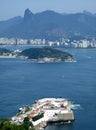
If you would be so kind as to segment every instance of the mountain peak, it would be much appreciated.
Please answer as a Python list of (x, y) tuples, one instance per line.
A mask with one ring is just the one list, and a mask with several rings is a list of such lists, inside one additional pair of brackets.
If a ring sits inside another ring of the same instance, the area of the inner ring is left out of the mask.
[(26, 20), (33, 16), (33, 13), (27, 8), (24, 13), (24, 19)]
[(32, 13), (28, 8), (25, 10), (25, 14), (32, 14)]

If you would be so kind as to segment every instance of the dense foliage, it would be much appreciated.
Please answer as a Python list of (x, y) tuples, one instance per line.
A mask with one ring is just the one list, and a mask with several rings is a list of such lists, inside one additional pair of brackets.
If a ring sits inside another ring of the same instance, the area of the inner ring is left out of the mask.
[(0, 48), (0, 55), (2, 55), (4, 53), (9, 53), (11, 51), (4, 48)]
[(0, 130), (29, 130), (30, 127), (30, 130), (35, 130), (32, 123), (30, 122), (28, 117), (25, 117), (25, 118), (22, 124), (21, 125), (11, 124), (9, 121), (9, 119), (0, 119)]
[(20, 55), (22, 55), (26, 56), (30, 59), (37, 59), (46, 57), (51, 58), (55, 58), (59, 59), (59, 58), (63, 60), (68, 59), (66, 58), (71, 57), (72, 59), (72, 55), (66, 52), (65, 52), (55, 49), (47, 47), (43, 47), (45, 48), (33, 48), (27, 49), (23, 51), (22, 51)]
[(37, 121), (38, 120), (44, 116), (44, 113), (40, 113), (42, 114), (37, 115), (31, 119), (34, 121)]

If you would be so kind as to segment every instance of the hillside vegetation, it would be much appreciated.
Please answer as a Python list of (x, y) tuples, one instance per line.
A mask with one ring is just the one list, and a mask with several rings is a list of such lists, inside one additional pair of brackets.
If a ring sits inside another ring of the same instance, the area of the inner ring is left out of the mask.
[(20, 55), (23, 56), (27, 57), (29, 59), (33, 60), (37, 60), (37, 61), (39, 60), (48, 61), (46, 60), (51, 61), (61, 61), (72, 60), (73, 58), (74, 57), (70, 54), (66, 52), (64, 52), (60, 50), (55, 49), (47, 47), (43, 47), (45, 48), (33, 48), (27, 49), (21, 52)]

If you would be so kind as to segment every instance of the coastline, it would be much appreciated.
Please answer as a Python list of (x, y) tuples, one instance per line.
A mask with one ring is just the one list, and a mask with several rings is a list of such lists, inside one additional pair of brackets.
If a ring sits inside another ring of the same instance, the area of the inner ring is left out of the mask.
[(16, 56), (6, 56), (0, 55), (1, 60), (3, 58), (16, 58)]
[(54, 63), (58, 62), (56, 63), (65, 62), (75, 62), (77, 61), (72, 58), (70, 58), (63, 60), (59, 58), (53, 58), (43, 57), (45, 58), (32, 59), (25, 56), (20, 56), (20, 58), (22, 58), (28, 61), (35, 63)]

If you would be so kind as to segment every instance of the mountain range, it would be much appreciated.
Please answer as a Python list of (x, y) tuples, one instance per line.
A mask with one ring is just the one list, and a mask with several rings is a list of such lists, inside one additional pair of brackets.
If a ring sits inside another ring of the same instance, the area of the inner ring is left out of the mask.
[(35, 38), (44, 38), (49, 40), (58, 39), (62, 37), (92, 37), (96, 36), (96, 15), (89, 12), (85, 11), (81, 13), (69, 14), (63, 14), (59, 13), (49, 10), (42, 12), (34, 14), (28, 9), (26, 9), (24, 13), (24, 17), (18, 16), (8, 20), (4, 21), (0, 21), (0, 37), (5, 37), (12, 38), (10, 37), (19, 38), (28, 38), (26, 39)]

